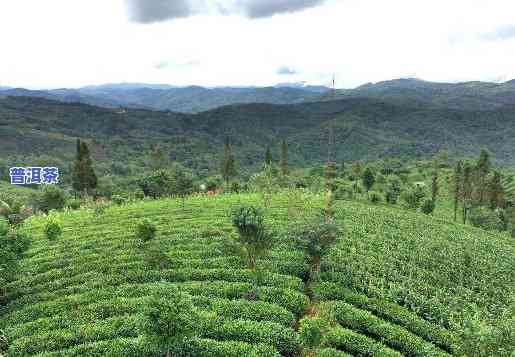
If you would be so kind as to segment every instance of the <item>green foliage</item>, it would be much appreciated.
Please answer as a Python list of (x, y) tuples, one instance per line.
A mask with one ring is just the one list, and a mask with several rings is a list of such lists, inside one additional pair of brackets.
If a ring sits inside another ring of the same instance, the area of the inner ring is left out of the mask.
[(402, 198), (407, 208), (416, 210), (416, 209), (420, 207), (422, 199), (426, 196), (426, 194), (423, 188), (421, 187), (416, 186), (408, 189), (401, 194), (401, 198)]
[(237, 240), (245, 249), (247, 253), (247, 262), (250, 269), (255, 269), (257, 260), (258, 258), (262, 258), (275, 244), (275, 240), (273, 235), (265, 229), (264, 220), (264, 214), (262, 210), (253, 206), (247, 205), (243, 205), (233, 209), (232, 220), (233, 226), (238, 230), (238, 236)]
[[(7, 302), (5, 299), (7, 281), (8, 282), (14, 278), (18, 271), (19, 262), (24, 252), (29, 248), (31, 241), (29, 236), (14, 229), (9, 226), (9, 222), (4, 218), (0, 216), (0, 306)], [(0, 353), (3, 351), (1, 346), (3, 341), (0, 340)]]
[(428, 215), (433, 213), (435, 208), (435, 202), (431, 199), (425, 199), (423, 203), (422, 202), (421, 210), (423, 213)]
[(145, 195), (154, 198), (170, 196), (173, 191), (174, 184), (173, 176), (168, 172), (163, 170), (159, 170), (139, 180), (138, 184), (141, 189)]
[(77, 138), (76, 156), (72, 171), (72, 184), (74, 189), (79, 192), (83, 192), (90, 193), (97, 187), (98, 181), (97, 177), (93, 168), (93, 166), (88, 145), (84, 142), (78, 139)]
[(235, 160), (232, 152), (232, 148), (228, 138), (226, 138), (224, 145), (224, 152), (221, 167), (221, 175), (227, 186), (232, 176), (233, 178), (236, 174)]
[(143, 219), (143, 220), (139, 222), (136, 226), (136, 237), (144, 242), (150, 241), (151, 240), (155, 238), (156, 233), (157, 229), (156, 227), (151, 221), (147, 219)]
[(381, 342), (376, 342), (371, 338), (365, 336), (365, 335), (356, 333), (350, 330), (338, 327), (330, 331), (325, 337), (324, 345), (326, 346), (333, 347), (339, 350), (344, 350), (354, 355), (363, 356), (375, 356), (396, 357), (400, 357), (403, 355), (398, 352), (385, 346)]
[(381, 194), (379, 192), (375, 191), (371, 191), (370, 193), (369, 191), (369, 201), (374, 204), (378, 204), (382, 202), (383, 198)]
[(56, 215), (49, 215), (46, 220), (44, 228), (44, 233), (46, 238), (51, 241), (55, 241), (57, 238), (61, 236), (62, 232), (62, 224), (60, 220), (61, 219), (58, 219)]
[(55, 185), (44, 185), (39, 192), (35, 195), (34, 199), (35, 207), (45, 213), (47, 213), (53, 210), (60, 210), (65, 207), (67, 197), (64, 191), (59, 187)]
[(128, 201), (128, 199), (120, 195), (113, 195), (111, 198), (111, 199), (116, 205), (120, 206), (126, 204)]
[(169, 354), (171, 350), (181, 351), (176, 347), (182, 347), (187, 338), (191, 338), (195, 336), (199, 321), (199, 317), (193, 304), (190, 296), (180, 291), (176, 288), (167, 286), (164, 283), (158, 294), (153, 295), (144, 310), (144, 318), (142, 326), (142, 331), (153, 340), (163, 352), (167, 352)]
[(72, 198), (67, 200), (65, 206), (70, 209), (75, 210), (79, 209), (81, 207), (82, 203), (83, 202), (79, 199)]
[(288, 144), (286, 140), (282, 140), (281, 145), (281, 157), (280, 161), (281, 173), (285, 176), (289, 174), (288, 149)]
[(375, 176), (370, 167), (367, 167), (364, 172), (362, 178), (362, 182), (364, 187), (367, 192), (371, 189), (375, 182)]
[(314, 318), (306, 317), (301, 319), (299, 323), (299, 327), (298, 331), (299, 335), (299, 340), (302, 346), (306, 348), (311, 349), (319, 347), (322, 341), (323, 332), (327, 328), (326, 324), (324, 320), (320, 318)]
[(433, 356), (447, 356), (447, 354), (440, 350), (430, 343), (411, 333), (405, 329), (394, 324), (387, 323), (369, 312), (358, 309), (349, 304), (342, 302), (336, 302), (333, 307), (336, 320), (344, 327), (360, 332), (366, 335), (376, 337), (381, 340), (388, 346), (409, 356), (418, 356), (422, 355)]
[[(245, 256), (239, 255), (239, 245), (224, 249), (234, 229), (226, 216), (227, 209), (243, 201), (251, 205), (259, 205), (260, 195), (252, 194), (194, 195), (188, 202), (195, 216), (185, 216), (177, 199), (147, 200), (110, 208), (100, 222), (91, 218), (90, 210), (65, 211), (57, 213), (66, 231), (66, 238), (51, 242), (43, 239), (20, 261), (19, 270), (6, 285), (9, 304), (0, 309), (0, 326), (9, 342), (7, 355), (82, 356), (158, 356), (167, 352), (158, 341), (143, 331), (144, 311), (153, 297), (167, 299), (162, 290), (172, 287), (189, 296), (200, 318), (194, 329), (198, 337), (187, 338), (185, 344), (170, 347), (170, 355), (185, 353), (195, 356), (263, 356), (298, 355), (304, 352), (324, 356), (346, 356), (342, 351), (355, 355), (399, 355), (388, 344), (408, 355), (439, 355), (433, 351), (453, 353), (453, 320), (462, 326), (473, 317), (463, 306), (475, 305), (480, 313), (477, 318), (484, 327), (497, 329), (494, 334), (475, 334), (467, 350), (489, 351), (490, 355), (503, 356), (502, 349), (510, 351), (512, 318), (502, 312), (511, 310), (514, 281), (513, 264), (514, 246), (505, 234), (492, 233), (391, 207), (353, 201), (337, 202), (334, 207), (334, 223), (339, 226), (345, 223), (345, 239), (338, 239), (321, 261), (319, 277), (306, 288), (303, 282), (307, 268), (304, 252), (283, 232), (291, 218), (287, 211), (289, 199), (287, 192), (273, 195), (266, 217), (262, 222), (269, 230), (281, 232), (273, 249), (257, 260), (257, 266), (262, 267), (260, 283), (255, 285), (255, 273), (247, 268)], [(333, 305), (323, 300), (338, 300), (353, 306), (345, 320), (353, 330), (345, 330), (329, 320), (330, 331), (323, 335), (321, 347), (312, 351), (299, 351), (299, 334), (294, 323), (309, 311), (322, 318), (320, 305)], [(166, 239), (155, 239), (143, 249), (133, 249), (140, 244), (127, 239), (127, 226), (136, 219), (150, 218)], [(299, 208), (310, 216), (324, 207), (324, 196), (302, 191)], [(24, 224), (22, 231), (40, 236), (46, 217), (38, 214)], [(311, 291), (317, 304), (308, 310), (310, 302), (306, 294)], [(441, 195), (441, 209), (452, 209)], [(422, 353), (414, 352), (419, 346), (428, 346)]]
[(304, 252), (307, 263), (311, 265), (316, 269), (321, 260), (329, 251), (335, 243), (341, 232), (340, 228), (332, 221), (327, 222), (321, 215), (310, 221), (304, 222), (297, 222), (290, 229), (289, 235), (293, 241), (295, 241), (298, 247)]
[(266, 165), (272, 165), (273, 161), (273, 158), (271, 152), (270, 147), (267, 147), (265, 154), (265, 159), (264, 161)]
[(471, 224), (476, 227), (478, 227), (487, 230), (503, 230), (503, 223), (499, 216), (500, 215), (496, 212), (488, 209), (484, 207), (476, 207), (470, 211), (469, 219)]

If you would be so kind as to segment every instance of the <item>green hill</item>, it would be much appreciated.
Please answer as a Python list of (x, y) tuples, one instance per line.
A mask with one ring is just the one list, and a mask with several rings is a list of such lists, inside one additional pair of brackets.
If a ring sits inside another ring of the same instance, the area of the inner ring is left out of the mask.
[[(56, 214), (63, 221), (64, 235), (54, 242), (46, 240), (42, 234), (45, 216), (30, 218), (23, 229), (34, 236), (34, 242), (22, 261), (19, 278), (8, 285), (10, 302), (0, 312), (0, 326), (8, 341), (7, 356), (156, 356), (156, 350), (141, 332), (142, 310), (152, 294), (172, 285), (189, 294), (201, 312), (202, 321), (197, 328), (198, 339), (191, 347), (198, 356), (299, 356), (296, 327), (298, 319), (307, 313), (316, 314), (329, 309), (333, 320), (316, 355), (325, 356), (369, 355), (392, 356), (444, 356), (454, 352), (462, 342), (458, 333), (467, 322), (474, 321), (485, 329), (474, 341), (496, 336), (508, 355), (514, 347), (510, 334), (501, 337), (502, 328), (513, 322), (507, 313), (515, 295), (515, 242), (508, 237), (401, 210), (352, 202), (337, 203), (336, 218), (345, 231), (322, 264), (320, 279), (312, 283), (313, 299), (309, 299), (304, 290), (305, 265), (302, 255), (282, 234), (298, 208), (312, 213), (323, 205), (321, 196), (306, 194), (299, 208), (285, 194), (275, 195), (266, 213), (267, 225), (279, 233), (280, 244), (263, 263), (268, 267), (257, 290), (252, 290), (253, 277), (227, 240), (235, 234), (227, 215), (228, 209), (241, 202), (261, 204), (260, 195), (226, 195), (189, 198), (184, 211), (179, 200), (144, 201), (123, 206), (110, 206), (102, 215), (89, 208)], [(133, 225), (145, 216), (158, 226), (157, 238), (143, 245), (133, 235)]]
[(392, 156), (412, 159), (429, 157), (446, 148), (453, 157), (477, 155), (481, 147), (487, 147), (499, 164), (515, 164), (512, 150), (515, 144), (514, 107), (509, 107), (488, 111), (472, 111), (438, 108), (425, 105), (398, 104), (365, 98), (350, 98), (338, 101), (287, 105), (253, 104), (228, 106), (193, 115), (141, 110), (120, 111), (73, 103), (62, 103), (39, 98), (8, 97), (0, 100), (0, 154), (11, 163), (31, 165), (36, 161), (46, 164), (54, 163), (65, 171), (74, 157), (75, 139), (79, 137), (89, 142), (93, 156), (101, 174), (116, 174), (121, 162), (138, 172), (147, 165), (152, 145), (158, 144), (175, 160), (203, 175), (218, 172), (223, 143), (226, 136), (231, 138), (239, 167), (244, 169), (262, 164), (265, 148), (269, 145), (276, 160), (279, 156), (280, 143), (283, 138), (290, 143), (290, 163), (294, 166), (308, 166), (325, 162), (327, 155), (327, 139), (330, 128), (334, 131), (334, 159), (338, 162), (345, 160), (371, 160)]

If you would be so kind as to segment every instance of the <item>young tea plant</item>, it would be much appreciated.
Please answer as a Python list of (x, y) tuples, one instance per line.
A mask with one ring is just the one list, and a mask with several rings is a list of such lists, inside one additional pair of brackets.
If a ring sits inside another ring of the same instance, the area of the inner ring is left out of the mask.
[(144, 219), (138, 223), (136, 227), (136, 237), (140, 239), (141, 241), (146, 242), (147, 242), (155, 238), (156, 233), (157, 229), (155, 225), (149, 220), (148, 219)]
[(50, 215), (47, 219), (46, 223), (44, 227), (44, 233), (46, 238), (52, 241), (56, 240), (57, 238), (61, 236), (62, 232), (62, 227), (61, 222), (56, 216), (52, 215)]

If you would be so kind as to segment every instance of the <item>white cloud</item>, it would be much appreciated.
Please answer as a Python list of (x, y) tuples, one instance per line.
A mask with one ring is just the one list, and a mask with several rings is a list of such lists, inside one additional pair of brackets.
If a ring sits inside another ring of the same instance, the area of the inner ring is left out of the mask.
[(487, 80), (494, 78), (515, 78), (515, 38), (504, 36), (502, 41), (485, 40), (485, 35), (515, 23), (515, 5), (513, 1), (436, 0), (424, 3), (399, 0), (328, 0), (324, 4), (293, 13), (285, 13), (250, 20), (237, 11), (220, 13), (220, 9), (232, 9), (239, 0), (221, 0), (204, 11), (196, 4), (190, 17), (177, 17), (172, 21), (134, 23), (127, 15), (127, 3), (123, 0), (91, 0), (82, 2), (65, 0), (36, 1), (28, 0), (5, 0), (0, 3), (0, 85), (32, 87), (71, 87), (109, 82), (141, 82), (207, 85), (269, 85), (284, 81), (285, 76), (278, 73), (278, 68), (285, 66), (298, 72), (291, 78), (314, 84), (329, 84), (335, 72), (338, 87), (353, 87), (363, 83), (410, 76), (436, 81)]

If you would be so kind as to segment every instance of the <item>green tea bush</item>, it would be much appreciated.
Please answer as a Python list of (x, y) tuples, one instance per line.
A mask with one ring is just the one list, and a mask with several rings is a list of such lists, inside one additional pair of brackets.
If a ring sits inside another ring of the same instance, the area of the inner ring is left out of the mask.
[(274, 346), (283, 356), (295, 356), (299, 349), (299, 345), (295, 333), (293, 329), (284, 327), (278, 324), (270, 322), (260, 322), (245, 320), (218, 320), (216, 319), (208, 322), (209, 326), (202, 334), (206, 337), (221, 340), (238, 340), (251, 343), (263, 343)]
[(342, 302), (336, 302), (333, 307), (333, 313), (338, 323), (343, 326), (351, 329), (382, 340), (387, 345), (400, 351), (406, 355), (411, 356), (447, 356), (447, 354), (439, 349), (403, 328), (394, 324), (387, 323), (367, 311), (358, 309), (349, 304)]
[(337, 327), (330, 331), (324, 338), (324, 345), (335, 349), (347, 351), (357, 356), (373, 356), (396, 357), (402, 357), (402, 354), (385, 346), (382, 344), (368, 337), (344, 328)]
[(316, 356), (321, 357), (351, 357), (353, 356), (345, 352), (332, 348), (324, 348), (319, 350), (318, 349)]
[(151, 240), (155, 237), (157, 229), (155, 225), (149, 220), (148, 219), (144, 219), (138, 223), (136, 227), (136, 237), (140, 239), (144, 242), (150, 241)]
[(153, 295), (144, 310), (144, 318), (142, 326), (143, 332), (156, 342), (163, 352), (167, 351), (169, 355), (171, 349), (178, 346), (182, 347), (186, 338), (194, 337), (199, 324), (200, 318), (190, 296), (180, 291), (176, 287), (163, 285), (159, 292)]
[(320, 318), (307, 317), (300, 320), (298, 332), (300, 342), (303, 347), (308, 349), (312, 349), (317, 347), (321, 344), (322, 340), (322, 336), (326, 325), (325, 321)]
[(47, 218), (44, 228), (44, 233), (46, 238), (52, 241), (57, 239), (62, 233), (62, 226), (60, 221), (57, 217), (53, 215), (49, 215)]
[(421, 318), (406, 308), (391, 302), (378, 298), (370, 298), (365, 295), (353, 291), (338, 284), (324, 282), (319, 284), (313, 288), (315, 299), (324, 300), (342, 300), (359, 308), (369, 311), (378, 317), (390, 322), (404, 327), (411, 332), (421, 337), (447, 352), (452, 354), (458, 341), (452, 333), (439, 326)]

